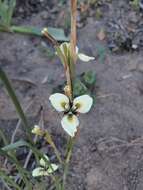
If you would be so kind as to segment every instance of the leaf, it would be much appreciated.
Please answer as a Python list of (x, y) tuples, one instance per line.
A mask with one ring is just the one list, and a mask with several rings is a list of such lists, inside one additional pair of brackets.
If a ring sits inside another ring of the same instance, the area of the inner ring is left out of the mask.
[(48, 27), (48, 30), (51, 35), (58, 41), (69, 41), (69, 38), (65, 36), (64, 31), (63, 29), (57, 28)]
[(130, 2), (130, 3), (136, 11), (137, 10), (138, 10), (140, 6), (141, 2), (140, 4), (140, 0), (134, 0)]
[(7, 145), (1, 149), (5, 151), (10, 151), (16, 149), (20, 147), (27, 146), (28, 145), (27, 142), (26, 142), (22, 140), (18, 141), (14, 143)]
[(16, 5), (16, 0), (12, 0), (6, 1), (8, 0), (2, 0), (4, 1), (0, 1), (0, 26), (5, 27), (3, 28), (7, 28), (9, 27), (11, 23), (12, 17), (14, 10), (14, 9)]
[(32, 150), (35, 155), (37, 159), (37, 161), (38, 159), (39, 161), (38, 156), (41, 157), (43, 157), (43, 154), (41, 153), (40, 152), (36, 147), (33, 146), (35, 145), (32, 145), (29, 143), (23, 140), (20, 140), (14, 143), (12, 143), (3, 147), (1, 150), (7, 152), (14, 150), (21, 147), (25, 146), (29, 148), (31, 149), (29, 150)]
[(7, 16), (7, 24), (10, 26), (12, 18), (16, 4), (16, 0), (10, 0), (8, 5)]
[[(26, 34), (30, 34), (32, 35), (41, 36), (42, 38), (43, 34), (41, 33), (42, 29), (34, 27), (24, 26), (11, 26), (10, 29), (13, 33), (14, 32)], [(64, 31), (63, 29), (59, 28), (47, 27), (49, 34), (53, 37), (58, 41), (69, 41), (69, 38), (65, 36)]]
[(99, 58), (99, 63), (104, 63), (106, 56), (107, 50), (104, 46), (100, 45), (97, 46), (97, 51)]
[(73, 89), (75, 98), (77, 96), (79, 96), (85, 94), (88, 90), (86, 86), (80, 81), (82, 80), (76, 79), (74, 82), (74, 86)]
[(96, 75), (94, 71), (88, 71), (84, 73), (83, 78), (84, 82), (87, 86), (91, 86), (95, 85), (96, 79)]
[(7, 145), (0, 149), (0, 154), (3, 154), (5, 155), (3, 156), (8, 156), (6, 155), (7, 153), (7, 152), (17, 149), (24, 146), (28, 147), (34, 154), (36, 158), (37, 162), (39, 162), (39, 157), (43, 159), (48, 165), (49, 163), (49, 162), (45, 157), (40, 151), (41, 150), (39, 150), (33, 145), (32, 145), (29, 143), (23, 140), (20, 140), (16, 142), (11, 144)]

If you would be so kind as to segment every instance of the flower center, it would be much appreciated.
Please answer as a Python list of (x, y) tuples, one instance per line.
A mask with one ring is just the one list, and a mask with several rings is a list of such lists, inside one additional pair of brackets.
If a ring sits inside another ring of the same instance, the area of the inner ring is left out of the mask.
[(65, 109), (68, 109), (68, 106), (66, 102), (61, 102), (61, 106)]
[(70, 113), (69, 112), (68, 117), (69, 122), (71, 122), (72, 124), (73, 120), (73, 115), (74, 114)]
[(81, 105), (80, 103), (76, 103), (75, 105), (76, 109), (78, 109), (82, 106)]

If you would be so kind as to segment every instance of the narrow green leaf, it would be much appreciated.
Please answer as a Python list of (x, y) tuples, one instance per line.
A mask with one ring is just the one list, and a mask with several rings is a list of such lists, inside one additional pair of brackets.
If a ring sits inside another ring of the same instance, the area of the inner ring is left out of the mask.
[(8, 7), (7, 16), (7, 24), (10, 26), (12, 18), (16, 4), (16, 0), (10, 0)]
[[(51, 164), (45, 157), (43, 153), (35, 147), (23, 140), (19, 140), (21, 141), (18, 141), (15, 143), (10, 144), (6, 146), (1, 149), (0, 150), (0, 154), (6, 156), (6, 157), (8, 156), (7, 153), (8, 152), (21, 147), (25, 146), (29, 148), (34, 154), (37, 162), (39, 162), (39, 157), (41, 160), (41, 158), (46, 162), (48, 166), (52, 169)], [(14, 159), (12, 158), (10, 157), (10, 159)], [(15, 164), (15, 159), (14, 162)]]
[(29, 127), (28, 122), (25, 115), (23, 110), (15, 93), (15, 91), (14, 91), (10, 82), (4, 71), (3, 72), (2, 68), (0, 68), (0, 78), (4, 84), (11, 99), (12, 100), (16, 110), (19, 115), (19, 116), (23, 123), (25, 129), (27, 133), (27, 137), (28, 137), (30, 142), (32, 142), (32, 138), (31, 131)]
[(57, 41), (69, 41), (69, 38), (65, 36), (64, 31), (63, 29), (58, 28), (48, 27), (48, 30), (49, 34), (53, 36)]
[[(27, 34), (35, 35), (37, 36), (41, 36), (42, 38), (43, 34), (41, 33), (42, 29), (34, 27), (24, 26), (11, 26), (10, 29), (13, 32)], [(49, 34), (53, 37), (58, 41), (69, 41), (69, 38), (65, 36), (64, 31), (63, 29), (59, 28), (47, 27)]]
[(16, 0), (12, 0), (6, 1), (8, 0), (2, 0), (4, 1), (0, 1), (0, 25), (6, 27), (6, 28), (10, 26), (12, 18), (12, 17), (16, 3)]
[(42, 155), (42, 153), (40, 153), (40, 151), (35, 147), (29, 143), (23, 140), (20, 140), (14, 143), (12, 143), (3, 147), (2, 150), (6, 152), (8, 152), (19, 148), (22, 147), (26, 146), (27, 147), (31, 150), (32, 150), (32, 151), (34, 154), (37, 161), (39, 161), (39, 157), (43, 156)]
[(14, 143), (9, 144), (2, 148), (2, 150), (7, 151), (7, 152), (18, 148), (20, 147), (27, 146), (27, 142), (23, 141), (25, 140), (22, 140), (18, 141)]
[(3, 132), (1, 128), (0, 131), (0, 137), (3, 141), (4, 145), (8, 145), (8, 141), (7, 138)]

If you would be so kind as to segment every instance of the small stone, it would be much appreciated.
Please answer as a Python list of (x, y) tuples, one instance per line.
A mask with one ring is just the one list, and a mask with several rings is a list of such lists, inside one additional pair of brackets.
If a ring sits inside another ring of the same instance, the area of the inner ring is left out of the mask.
[(41, 14), (41, 18), (46, 19), (44, 20), (48, 19), (49, 16), (47, 11), (42, 11)]
[(18, 11), (20, 13), (24, 13), (24, 10), (21, 6)]
[(102, 182), (103, 178), (102, 174), (96, 170), (92, 169), (87, 175), (87, 179), (88, 189), (91, 190), (95, 190), (95, 188), (97, 188), (101, 182)]
[(139, 64), (137, 69), (139, 70), (137, 71), (143, 72), (143, 63), (141, 63)]
[(135, 71), (137, 68), (137, 63), (132, 61), (129, 65), (128, 68), (129, 71)]
[(133, 23), (137, 23), (138, 21), (138, 14), (137, 16), (136, 12), (131, 12), (129, 15), (129, 21)]
[(138, 45), (136, 44), (132, 44), (132, 49), (137, 50), (138, 49)]

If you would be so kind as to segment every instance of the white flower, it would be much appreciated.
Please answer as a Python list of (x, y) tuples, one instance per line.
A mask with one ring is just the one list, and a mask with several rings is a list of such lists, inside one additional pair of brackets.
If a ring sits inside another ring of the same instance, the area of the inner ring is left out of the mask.
[(93, 103), (93, 99), (88, 95), (81, 95), (83, 96), (76, 97), (73, 101), (73, 105), (77, 112), (81, 113), (85, 113), (89, 112)]
[[(76, 45), (76, 53), (78, 58), (82, 61), (86, 62), (96, 59), (93, 57), (91, 57), (82, 53), (79, 53), (79, 49)], [(67, 56), (69, 51), (70, 51), (70, 43), (65, 42), (60, 45), (60, 49), (63, 55), (66, 56)]]
[(77, 116), (75, 115), (78, 113), (85, 113), (89, 112), (93, 103), (93, 99), (88, 95), (84, 95), (77, 97), (72, 101), (74, 102), (70, 102), (70, 100), (66, 95), (59, 93), (55, 93), (50, 96), (49, 99), (51, 102), (51, 103), (56, 110), (60, 112), (64, 112), (64, 115), (61, 121), (61, 124), (64, 130), (72, 137), (74, 137), (76, 132), (77, 132), (77, 128), (79, 125), (79, 120)]
[(37, 132), (38, 130), (39, 132), (40, 128), (38, 125), (34, 125), (34, 127), (31, 132), (34, 134), (38, 133)]
[(72, 137), (74, 137), (76, 132), (77, 132), (77, 128), (79, 125), (79, 120), (77, 116), (71, 113), (67, 114), (62, 118), (61, 123), (63, 128), (68, 134), (69, 135)]
[(53, 106), (56, 110), (60, 112), (65, 111), (66, 107), (67, 109), (69, 105), (69, 99), (66, 95), (59, 93), (55, 93), (55, 94), (50, 96), (49, 100), (51, 101)]
[(91, 57), (82, 53), (78, 53), (78, 57), (81, 61), (88, 62), (95, 59), (94, 57)]
[(45, 161), (42, 157), (40, 160), (40, 167), (35, 168), (32, 172), (32, 176), (35, 177), (44, 176), (48, 176), (58, 169), (58, 165), (52, 163), (52, 164), (49, 165), (51, 166), (48, 165), (49, 159), (47, 155), (44, 155), (44, 156), (47, 161), (47, 162)]

